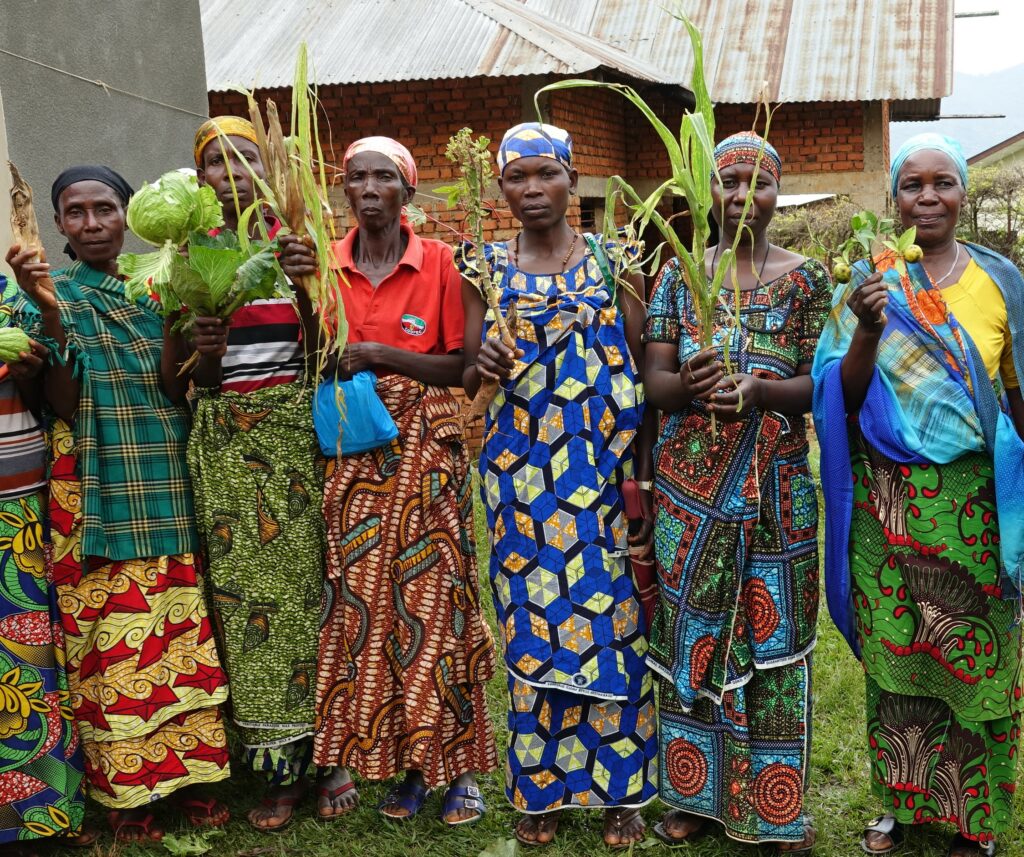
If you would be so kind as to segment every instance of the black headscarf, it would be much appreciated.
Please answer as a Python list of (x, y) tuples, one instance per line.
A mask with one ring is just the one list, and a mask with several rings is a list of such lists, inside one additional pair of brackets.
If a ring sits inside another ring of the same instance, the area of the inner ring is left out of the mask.
[(99, 165), (81, 165), (67, 168), (55, 179), (51, 189), (51, 199), (55, 213), (59, 213), (59, 199), (62, 192), (70, 186), (81, 181), (98, 181), (112, 188), (117, 194), (125, 207), (134, 192), (132, 188), (122, 176), (108, 167)]

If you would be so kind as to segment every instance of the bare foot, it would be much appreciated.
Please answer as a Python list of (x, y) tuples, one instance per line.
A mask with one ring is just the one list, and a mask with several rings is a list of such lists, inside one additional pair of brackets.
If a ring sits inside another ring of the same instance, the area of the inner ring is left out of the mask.
[(950, 845), (948, 853), (949, 857), (987, 857), (995, 853), (994, 842), (989, 844), (983, 845), (975, 841), (970, 840), (958, 833), (954, 837)]
[(804, 838), (798, 842), (778, 843), (778, 852), (783, 854), (797, 852), (809, 852), (813, 847), (816, 841), (816, 832), (809, 822), (805, 821), (804, 826)]
[(282, 829), (291, 822), (295, 807), (303, 798), (307, 789), (306, 779), (302, 778), (293, 785), (284, 787), (271, 787), (259, 805), (250, 810), (247, 814), (247, 819), (252, 827), (263, 832), (272, 832)]
[(515, 826), (515, 836), (520, 841), (530, 845), (544, 845), (553, 841), (559, 826), (559, 810), (547, 813), (524, 815)]
[(617, 807), (606, 809), (603, 835), (605, 844), (612, 848), (627, 847), (630, 843), (642, 841), (645, 837), (646, 825), (638, 808)]
[(158, 842), (164, 837), (164, 830), (156, 823), (153, 813), (146, 807), (140, 807), (129, 809), (108, 811), (108, 822), (118, 842)]
[(317, 814), (319, 818), (328, 820), (342, 816), (355, 809), (359, 801), (359, 795), (348, 769), (343, 767), (334, 767), (331, 772), (317, 781)]

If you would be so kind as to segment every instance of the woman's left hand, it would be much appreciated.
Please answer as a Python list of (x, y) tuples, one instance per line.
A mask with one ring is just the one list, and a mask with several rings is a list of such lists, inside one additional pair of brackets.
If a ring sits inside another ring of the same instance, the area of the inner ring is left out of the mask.
[(338, 371), (342, 378), (349, 379), (355, 374), (361, 371), (374, 369), (383, 362), (383, 350), (385, 346), (376, 342), (359, 342), (346, 344), (338, 360)]
[(627, 536), (627, 544), (632, 548), (643, 547), (642, 552), (633, 557), (642, 560), (649, 560), (653, 558), (654, 546), (653, 534), (654, 522), (652, 491), (641, 489), (639, 494), (643, 513), (643, 519), (641, 527), (635, 534)]
[(738, 373), (724, 377), (722, 384), (727, 385), (727, 389), (714, 393), (707, 407), (722, 422), (736, 422), (744, 419), (754, 410), (760, 406), (762, 395), (762, 380), (748, 374)]

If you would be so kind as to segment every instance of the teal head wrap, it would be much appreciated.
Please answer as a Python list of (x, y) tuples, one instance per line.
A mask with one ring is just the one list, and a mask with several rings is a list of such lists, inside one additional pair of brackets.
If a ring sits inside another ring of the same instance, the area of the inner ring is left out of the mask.
[(899, 149), (893, 159), (890, 173), (891, 183), (891, 192), (894, 199), (897, 195), (899, 174), (904, 164), (909, 157), (917, 152), (927, 150), (940, 152), (948, 156), (956, 166), (962, 185), (966, 190), (967, 184), (967, 163), (960, 145), (958, 141), (948, 136), (932, 132), (928, 132), (911, 137)]

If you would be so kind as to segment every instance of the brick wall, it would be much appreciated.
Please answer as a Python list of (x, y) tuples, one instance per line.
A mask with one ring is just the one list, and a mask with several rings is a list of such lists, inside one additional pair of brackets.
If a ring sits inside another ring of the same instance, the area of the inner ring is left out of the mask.
[[(450, 136), (466, 125), (490, 138), (493, 153), (507, 127), (534, 116), (530, 80), (507, 77), (322, 86), (321, 141), (333, 175), (337, 178), (345, 147), (357, 137), (379, 134), (395, 137), (409, 147), (417, 161), (420, 183), (416, 201), (430, 218), (419, 230), (422, 235), (453, 243), (459, 240), (461, 217), (430, 191), (454, 178), (456, 172), (443, 153)], [(603, 197), (602, 178), (618, 173), (633, 183), (661, 181), (668, 171), (667, 157), (660, 139), (638, 111), (618, 94), (587, 89), (551, 93), (546, 101), (550, 120), (573, 133), (577, 166), (587, 182), (587, 195)], [(842, 173), (852, 176), (865, 170), (864, 109), (863, 103), (789, 103), (776, 109), (770, 136), (782, 156), (786, 175)], [(718, 138), (752, 127), (756, 109), (751, 105), (722, 104), (717, 107)], [(675, 134), (683, 108), (668, 88), (654, 87), (643, 92), (649, 104)], [(516, 235), (517, 226), (494, 187), (494, 216), (485, 221), (489, 240), (504, 240)], [(210, 113), (246, 115), (245, 100), (235, 93), (210, 93)], [(260, 101), (273, 98), (286, 122), (290, 109), (288, 89), (260, 91)], [(331, 192), (342, 227), (350, 225), (340, 185)], [(575, 201), (569, 212), (569, 223), (579, 228), (579, 205)], [(478, 443), (482, 422), (474, 425), (474, 443)]]

